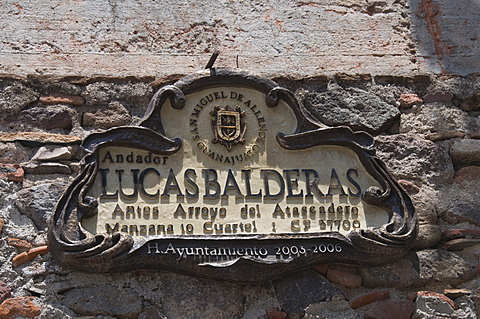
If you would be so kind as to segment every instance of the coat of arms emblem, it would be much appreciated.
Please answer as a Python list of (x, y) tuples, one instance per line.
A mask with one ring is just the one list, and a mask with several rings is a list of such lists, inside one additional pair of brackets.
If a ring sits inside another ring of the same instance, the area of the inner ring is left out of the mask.
[(217, 104), (210, 113), (213, 118), (211, 123), (214, 136), (212, 143), (219, 143), (223, 145), (230, 151), (235, 144), (244, 144), (245, 140), (244, 135), (245, 135), (246, 127), (244, 119), (245, 115), (245, 112), (240, 110), (238, 105), (232, 110), (230, 110), (228, 104), (225, 108), (221, 108)]

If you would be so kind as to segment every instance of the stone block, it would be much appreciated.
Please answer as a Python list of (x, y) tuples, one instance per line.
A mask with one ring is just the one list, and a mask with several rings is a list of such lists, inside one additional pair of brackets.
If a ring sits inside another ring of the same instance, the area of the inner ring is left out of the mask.
[(139, 316), (138, 319), (167, 319), (167, 317), (161, 316), (161, 315), (158, 310), (154, 307), (148, 307), (142, 311)]
[(367, 310), (364, 314), (364, 319), (409, 319), (414, 310), (414, 303), (409, 300), (384, 300), (386, 301), (381, 301), (375, 304), (371, 309)]
[(479, 111), (480, 109), (480, 93), (478, 93), (466, 99), (461, 103), (460, 107), (465, 111)]
[(452, 159), (453, 165), (469, 165), (476, 164), (480, 163), (480, 140), (474, 139), (462, 139), (460, 140), (455, 140), (451, 143), (449, 152)]
[(273, 282), (273, 286), (277, 297), (283, 310), (287, 312), (289, 316), (299, 315), (306, 309), (308, 305), (319, 302), (341, 293), (338, 288), (316, 272), (312, 270), (308, 270), (293, 274)]
[(28, 163), (24, 165), (25, 172), (28, 174), (40, 175), (45, 174), (65, 174), (70, 175), (72, 172), (71, 168), (67, 165), (59, 163), (54, 162), (52, 163)]
[(330, 126), (347, 125), (352, 127), (352, 129), (366, 131), (372, 133), (380, 133), (388, 130), (396, 119), (401, 115), (397, 108), (385, 102), (374, 94), (359, 88), (351, 87), (347, 88), (343, 88), (336, 84), (330, 84), (327, 91), (319, 93), (315, 92), (305, 93), (305, 106), (316, 116), (320, 122)]
[(450, 223), (454, 224), (463, 222), (467, 222), (480, 227), (480, 211), (478, 208), (480, 204), (480, 198), (478, 195), (478, 190), (480, 186), (480, 169), (475, 166), (468, 166), (460, 169), (455, 175), (453, 182), (443, 187), (439, 192), (438, 210), (441, 217)]
[(315, 303), (307, 307), (305, 314), (301, 319), (315, 319), (319, 318), (338, 319), (363, 319), (362, 315), (351, 308), (349, 302), (342, 298), (338, 296), (334, 296), (331, 300)]
[(49, 106), (45, 107), (34, 107), (23, 111), (20, 117), (15, 122), (28, 125), (29, 127), (49, 130), (54, 129), (71, 129), (72, 125), (72, 113), (70, 109), (66, 106)]
[(419, 227), (419, 231), (417, 237), (417, 239), (414, 244), (412, 248), (416, 250), (419, 250), (433, 247), (441, 240), (442, 236), (442, 232), (441, 228), (437, 225), (421, 224)]
[(437, 91), (437, 92), (426, 94), (423, 99), (425, 103), (438, 102), (451, 102), (454, 97), (452, 93), (446, 92)]
[(413, 133), (429, 135), (430, 137), (436, 137), (435, 133), (439, 136), (447, 136), (453, 132), (466, 132), (478, 130), (477, 127), (478, 126), (476, 118), (471, 116), (466, 112), (458, 108), (451, 103), (444, 103), (436, 102), (434, 103), (424, 104), (412, 107), (412, 108), (404, 111), (401, 116), (399, 131), (401, 133)]
[(419, 274), (411, 260), (408, 258), (404, 258), (392, 264), (383, 266), (359, 268), (359, 274), (362, 279), (362, 284), (364, 287), (371, 288), (385, 287), (402, 289), (402, 288), (414, 286), (418, 280)]
[(120, 318), (137, 318), (140, 314), (142, 310), (142, 298), (130, 288), (120, 288), (109, 285), (94, 285), (96, 286), (78, 287), (64, 293), (63, 303), (80, 315), (95, 316), (99, 315), (108, 316), (112, 316)]
[(384, 161), (389, 169), (397, 179), (407, 179), (411, 181), (417, 181), (432, 187), (438, 188), (444, 185), (453, 177), (454, 173), (453, 167), (447, 150), (439, 145), (412, 134), (398, 134), (390, 136), (380, 136), (376, 138), (377, 156)]
[(37, 101), (39, 94), (33, 90), (18, 82), (9, 83), (4, 86), (0, 86), (0, 109), (5, 112), (14, 114), (22, 109), (27, 106)]
[(3, 163), (13, 164), (18, 163), (22, 163), (27, 162), (30, 158), (31, 154), (31, 150), (25, 147), (17, 142), (1, 142), (1, 136), (0, 138), (0, 162)]
[(43, 145), (48, 144), (79, 144), (82, 140), (80, 137), (67, 135), (46, 133), (34, 132), (16, 132), (12, 133), (0, 133), (0, 142), (19, 142), (24, 145), (31, 147), (34, 146), (34, 147)]
[(435, 283), (441, 283), (444, 285), (448, 284), (455, 286), (472, 279), (475, 276), (471, 266), (463, 259), (454, 253), (439, 249), (432, 249), (430, 250), (423, 250), (415, 253), (418, 259), (418, 266), (419, 272), (419, 278), (416, 284), (420, 286)]
[(126, 125), (131, 123), (132, 119), (128, 111), (124, 106), (117, 102), (111, 102), (108, 107), (100, 110), (98, 110), (94, 113), (88, 112), (83, 115), (83, 125), (91, 127), (102, 128), (110, 128), (118, 126)]
[(45, 183), (20, 190), (18, 193), (18, 200), (15, 204), (19, 211), (31, 219), (35, 224), (38, 229), (46, 229), (48, 225), (48, 222), (56, 204), (60, 197), (66, 185), (62, 183)]
[(33, 161), (52, 161), (71, 160), (74, 154), (73, 146), (61, 146), (50, 145), (44, 146), (39, 148), (38, 150), (32, 158)]

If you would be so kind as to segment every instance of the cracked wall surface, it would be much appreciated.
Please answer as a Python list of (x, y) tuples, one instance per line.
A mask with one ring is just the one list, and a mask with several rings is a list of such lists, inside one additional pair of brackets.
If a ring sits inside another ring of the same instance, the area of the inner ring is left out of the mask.
[(46, 73), (92, 75), (165, 75), (167, 65), (170, 73), (188, 73), (203, 67), (214, 49), (221, 51), (219, 62), (222, 66), (258, 70), (267, 75), (289, 74), (312, 75), (323, 73), (348, 72), (402, 74), (417, 72), (417, 66), (410, 33), (407, 1), (294, 1), (290, 0), (272, 1), (113, 1), (49, 1), (48, 5), (31, 1), (19, 3), (10, 0), (4, 2), (0, 10), (2, 34), (0, 43), (1, 73), (42, 74)]

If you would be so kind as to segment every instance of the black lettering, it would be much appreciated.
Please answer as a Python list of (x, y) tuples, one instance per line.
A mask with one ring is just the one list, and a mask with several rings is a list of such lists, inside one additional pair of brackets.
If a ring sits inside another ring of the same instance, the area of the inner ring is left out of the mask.
[(227, 178), (225, 184), (224, 191), (221, 197), (228, 198), (228, 196), (227, 192), (230, 191), (234, 191), (235, 193), (236, 198), (243, 198), (243, 195), (240, 190), (237, 182), (235, 178), (231, 169), (229, 169)]
[[(318, 187), (318, 174), (315, 170), (311, 169), (302, 169), (302, 171), (305, 175), (306, 190), (306, 194), (305, 197), (313, 197), (312, 190), (312, 189), (319, 195), (317, 196), (323, 197), (325, 196), (320, 190)], [(310, 179), (310, 175), (313, 175), (314, 179), (312, 180)]]
[(246, 190), (246, 194), (245, 198), (249, 199), (256, 198), (261, 198), (262, 196), (262, 190), (260, 189), (258, 193), (254, 194), (252, 194), (250, 182), (250, 176), (251, 170), (249, 169), (245, 169), (247, 170), (242, 170), (242, 172), (244, 175)]
[(125, 200), (132, 200), (137, 198), (138, 196), (138, 183), (139, 185), (138, 177), (139, 169), (130, 169), (133, 174), (133, 186), (134, 184), (133, 193), (131, 194), (125, 194), (122, 187), (122, 174), (125, 170), (115, 170), (118, 175), (119, 186), (120, 192), (120, 197)]
[(149, 151), (147, 156), (145, 156), (144, 161), (146, 163), (151, 163), (152, 161), (152, 156), (151, 151), (150, 153)]
[(118, 190), (116, 190), (114, 194), (107, 194), (107, 172), (110, 170), (108, 169), (99, 169), (99, 170), (101, 173), (101, 185), (102, 193), (100, 197), (100, 199), (118, 199)]
[(177, 198), (180, 197), (184, 197), (183, 193), (181, 191), (172, 168), (171, 170), (170, 168), (166, 184), (164, 190), (164, 191), (161, 196), (165, 198), (169, 198), (169, 195), (170, 191), (176, 191), (177, 193)]
[(332, 191), (334, 189), (339, 191), (339, 196), (347, 196), (340, 181), (336, 172), (335, 169), (332, 169), (331, 176), (330, 184), (326, 196), (333, 196)]
[(113, 234), (118, 232), (119, 230), (119, 223), (116, 223), (112, 229), (111, 225), (108, 223), (106, 223), (105, 226), (106, 232), (109, 234)]
[(159, 190), (154, 194), (149, 194), (145, 189), (144, 181), (145, 177), (148, 173), (153, 173), (160, 177), (160, 173), (154, 168), (147, 168), (140, 173), (139, 179), (140, 191), (143, 196), (149, 199), (154, 200), (158, 200), (159, 196)]
[(190, 115), (197, 117), (197, 119), (199, 115), (201, 110), (203, 109), (203, 106), (201, 106), (197, 104), (196, 105), (193, 110), (195, 111)]
[[(275, 198), (279, 198), (283, 196), (284, 196), (285, 188), (283, 177), (282, 178), (281, 174), (274, 170), (268, 169), (264, 169), (266, 170), (261, 170), (262, 175), (263, 173), (264, 185), (265, 193), (264, 198), (274, 199)], [(270, 191), (269, 180), (270, 180), (269, 176), (273, 176), (272, 175), (276, 177), (278, 184), (280, 188), (277, 194), (271, 194)]]
[(359, 184), (355, 181), (351, 175), (354, 173), (356, 176), (357, 177), (358, 177), (358, 173), (356, 169), (349, 169), (346, 174), (347, 180), (356, 188), (357, 192), (355, 193), (353, 193), (348, 187), (349, 196), (354, 197), (360, 197), (362, 192), (361, 193), (361, 188)]
[(112, 155), (111, 156), (110, 151), (108, 151), (105, 155), (105, 156), (102, 160), (101, 162), (103, 163), (104, 162), (108, 159), (109, 161), (110, 159), (110, 163), (114, 163)]
[[(204, 175), (205, 183), (205, 193), (204, 198), (217, 198), (220, 194), (220, 185), (218, 182), (218, 175), (215, 169), (203, 169), (202, 171)], [(213, 195), (211, 192), (213, 186), (214, 191)], [(213, 178), (210, 177), (213, 175)]]
[(300, 175), (299, 169), (293, 169), (291, 170), (286, 170), (282, 171), (284, 172), (286, 176), (287, 194), (288, 192), (287, 198), (294, 198), (303, 197), (303, 190), (300, 191), (300, 193), (294, 194), (293, 191), (293, 187), (298, 188), (298, 178), (294, 178), (291, 177), (291, 173), (295, 173), (297, 177)]
[(193, 193), (188, 190), (190, 189), (186, 188), (185, 187), (185, 191), (188, 198), (197, 198), (199, 194), (199, 188), (195, 181), (191, 178), (191, 175), (196, 178), (197, 177), (196, 173), (194, 169), (187, 169), (184, 173), (184, 181), (187, 187), (187, 184), (192, 190), (193, 188)]

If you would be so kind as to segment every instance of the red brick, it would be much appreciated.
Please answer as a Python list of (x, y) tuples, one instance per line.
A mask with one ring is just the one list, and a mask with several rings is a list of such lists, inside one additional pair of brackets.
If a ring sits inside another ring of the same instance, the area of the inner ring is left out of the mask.
[(457, 172), (456, 173), (454, 177), (454, 181), (458, 184), (460, 184), (464, 182), (471, 182), (479, 179), (480, 177), (480, 167), (476, 166), (468, 166), (462, 168)]
[(401, 94), (398, 100), (400, 103), (400, 108), (410, 108), (416, 104), (424, 103), (423, 102), (423, 100), (415, 94)]
[(353, 299), (349, 302), (352, 309), (357, 309), (374, 302), (384, 300), (390, 298), (390, 291), (385, 289), (381, 290), (377, 290), (360, 296)]
[(408, 300), (412, 300), (414, 301), (417, 297), (417, 292), (415, 291), (413, 292), (408, 293), (406, 297), (407, 297)]
[(327, 264), (323, 264), (325, 265), (317, 265), (312, 267), (312, 269), (319, 273), (320, 274), (324, 276), (326, 275), (329, 267)]
[(479, 239), (480, 237), (480, 230), (464, 229), (448, 229), (443, 231), (443, 237), (446, 239), (469, 238), (474, 239)]
[(11, 293), (11, 289), (7, 284), (2, 281), (0, 281), (0, 302), (1, 302), (10, 297)]
[(18, 316), (30, 318), (33, 318), (40, 315), (41, 311), (40, 307), (35, 304), (36, 297), (19, 297), (5, 300), (0, 306), (0, 319), (9, 319)]
[(329, 268), (326, 275), (327, 279), (334, 283), (336, 283), (345, 287), (350, 288), (356, 288), (360, 287), (362, 283), (362, 278), (354, 274), (342, 271)]
[(458, 298), (465, 295), (469, 295), (472, 294), (472, 291), (468, 289), (444, 289), (444, 295), (453, 300), (454, 299)]
[(281, 311), (274, 308), (270, 308), (266, 310), (267, 314), (267, 318), (270, 319), (283, 319), (287, 318), (287, 313)]
[(28, 242), (27, 241), (16, 238), (7, 238), (7, 244), (9, 245), (17, 248), (20, 249), (28, 250), (32, 248), (32, 245)]
[(408, 193), (412, 194), (416, 194), (420, 191), (420, 187), (418, 186), (414, 183), (410, 181), (404, 180), (398, 180), (398, 182)]
[(82, 106), (85, 102), (84, 98), (80, 96), (74, 95), (67, 95), (59, 93), (57, 93), (50, 96), (48, 96), (40, 97), (39, 102), (44, 105), (65, 104), (67, 104), (75, 106)]
[(458, 306), (454, 303), (455, 302), (443, 294), (435, 292), (427, 291), (419, 291), (416, 296), (431, 297), (437, 298), (443, 301), (448, 303), (453, 309), (458, 309)]
[(20, 164), (6, 164), (0, 163), (0, 177), (2, 176), (6, 177), (9, 181), (18, 182), (23, 182), (24, 178), (24, 171)]
[(14, 266), (18, 266), (32, 260), (37, 256), (39, 255), (43, 255), (49, 252), (48, 246), (42, 246), (31, 249), (27, 252), (24, 252), (18, 255), (13, 258), (13, 264)]
[(427, 139), (434, 142), (446, 140), (456, 138), (463, 138), (465, 137), (465, 133), (460, 131), (444, 131), (440, 132), (435, 132), (426, 134), (425, 137)]
[(458, 239), (454, 239), (442, 244), (441, 248), (450, 251), (456, 251), (461, 250), (464, 248), (480, 244), (480, 239), (459, 238)]

